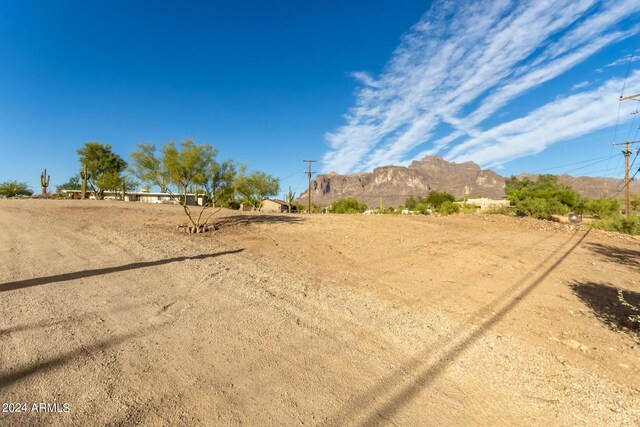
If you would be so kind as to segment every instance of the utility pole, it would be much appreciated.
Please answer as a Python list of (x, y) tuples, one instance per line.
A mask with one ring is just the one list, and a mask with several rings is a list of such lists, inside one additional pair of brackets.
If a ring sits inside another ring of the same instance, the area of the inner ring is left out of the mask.
[(636, 143), (640, 143), (640, 141), (627, 141), (623, 143), (612, 144), (615, 146), (625, 145), (625, 149), (621, 151), (625, 157), (625, 187), (626, 209), (626, 218), (629, 219), (631, 214), (630, 191), (630, 180), (629, 171), (630, 167), (629, 162), (630, 156), (632, 152), (629, 148), (630, 144)]
[(314, 160), (303, 160), (303, 162), (307, 162), (308, 164), (308, 172), (304, 173), (307, 174), (308, 178), (308, 214), (312, 213), (311, 212), (311, 178), (312, 176), (315, 172), (312, 171), (312, 163), (317, 162)]
[[(640, 141), (626, 141), (625, 143), (613, 144), (616, 145), (625, 145), (625, 150), (622, 151), (625, 156), (625, 177), (626, 213), (626, 218), (629, 219), (631, 214), (630, 210), (630, 189), (629, 166), (629, 160), (631, 152), (629, 145), (633, 143), (639, 143)], [(619, 101), (630, 100), (635, 100), (636, 98), (640, 98), (640, 93), (628, 96), (620, 96)]]

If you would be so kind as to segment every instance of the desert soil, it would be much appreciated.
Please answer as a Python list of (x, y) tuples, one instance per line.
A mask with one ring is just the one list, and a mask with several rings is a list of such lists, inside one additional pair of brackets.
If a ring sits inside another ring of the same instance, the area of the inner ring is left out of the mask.
[[(618, 289), (630, 304), (640, 305), (640, 240), (586, 228), (525, 219), (481, 215), (446, 217), (300, 215), (222, 212), (215, 218), (216, 231), (192, 236), (178, 231), (175, 226), (184, 222), (181, 207), (109, 201), (0, 200), (0, 404), (27, 404), (27, 412), (0, 412), (0, 425), (598, 425), (640, 425), (640, 330), (627, 318), (635, 312), (618, 300)], [(32, 404), (47, 403), (63, 412), (35, 412)]]

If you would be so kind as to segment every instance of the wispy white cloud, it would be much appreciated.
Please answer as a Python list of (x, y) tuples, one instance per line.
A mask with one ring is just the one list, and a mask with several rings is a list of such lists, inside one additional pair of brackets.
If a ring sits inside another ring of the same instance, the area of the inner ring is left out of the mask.
[[(370, 169), (379, 165), (406, 162), (409, 154), (419, 147), (425, 147), (419, 156), (437, 153), (449, 146), (455, 145), (450, 155), (456, 157), (478, 154), (473, 160), (486, 163), (500, 163), (500, 157), (491, 158), (490, 142), (481, 126), (490, 117), (528, 91), (568, 71), (604, 47), (631, 35), (631, 29), (614, 28), (620, 21), (640, 11), (640, 3), (636, 0), (603, 1), (591, 0), (545, 0), (535, 1), (484, 0), (480, 1), (438, 1), (405, 36), (382, 73), (377, 78), (362, 72), (352, 74), (362, 85), (356, 94), (356, 104), (346, 115), (346, 124), (326, 136), (330, 149), (323, 157), (324, 169), (345, 172)], [(443, 127), (451, 129), (448, 134), (442, 134)]]
[(582, 89), (591, 85), (592, 83), (588, 81), (584, 81), (577, 83), (572, 86), (571, 89), (573, 91), (577, 90)]
[[(565, 140), (571, 140), (611, 125), (612, 111), (616, 111), (619, 103), (616, 95), (623, 83), (622, 79), (616, 78), (608, 81), (596, 89), (561, 98), (536, 109), (524, 117), (501, 124), (483, 132), (450, 150), (447, 157), (455, 161), (473, 160), (482, 164), (492, 167), (525, 155), (538, 153), (553, 144)], [(632, 86), (640, 86), (640, 70), (630, 75), (627, 83)]]
[(640, 55), (634, 55), (628, 54), (623, 57), (616, 60), (606, 65), (606, 67), (612, 67), (629, 64), (630, 62), (634, 62), (640, 60)]

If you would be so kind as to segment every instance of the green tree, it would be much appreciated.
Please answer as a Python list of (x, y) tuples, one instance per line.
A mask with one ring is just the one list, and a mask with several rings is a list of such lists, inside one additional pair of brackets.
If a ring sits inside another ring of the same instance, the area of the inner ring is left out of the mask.
[[(221, 204), (223, 194), (233, 193), (228, 189), (233, 187), (235, 176), (235, 167), (230, 161), (220, 164), (216, 161), (217, 151), (209, 144), (200, 145), (191, 140), (184, 140), (178, 146), (170, 141), (162, 147), (160, 157), (156, 153), (156, 147), (152, 144), (138, 144), (138, 150), (131, 154), (131, 173), (144, 183), (157, 186), (167, 193), (182, 206), (190, 224), (190, 232), (204, 232), (208, 227), (208, 222), (215, 213), (219, 212), (220, 208), (204, 216), (207, 209), (213, 207), (215, 202)], [(207, 197), (197, 215), (189, 208), (187, 193), (190, 186), (199, 186), (204, 188)]]
[(221, 163), (213, 162), (207, 177), (204, 183), (204, 187), (207, 193), (207, 197), (211, 200), (213, 206), (223, 206), (228, 207), (235, 197), (236, 189), (236, 177), (238, 173), (238, 166), (231, 160), (226, 160)]
[(423, 197), (417, 196), (411, 196), (406, 199), (404, 203), (404, 207), (410, 210), (414, 210), (418, 204), (423, 203), (424, 201)]
[(425, 201), (429, 205), (434, 209), (438, 210), (443, 203), (448, 201), (449, 202), (455, 202), (455, 197), (449, 193), (433, 191), (434, 192), (430, 192)]
[(553, 175), (540, 175), (535, 182), (526, 177), (521, 180), (516, 177), (511, 177), (505, 181), (505, 191), (511, 203), (515, 206), (517, 214), (521, 215), (530, 216), (542, 219), (548, 219), (555, 214), (565, 214), (573, 209), (579, 208), (580, 202), (579, 195), (571, 188), (558, 182), (558, 177)]
[(56, 193), (60, 194), (63, 190), (80, 190), (81, 188), (81, 183), (80, 178), (78, 175), (71, 177), (67, 182), (60, 185), (56, 186)]
[(583, 213), (590, 214), (600, 219), (608, 217), (615, 215), (619, 215), (620, 211), (620, 200), (604, 199), (585, 199), (579, 206), (579, 210)]
[(447, 216), (455, 213), (459, 213), (461, 208), (459, 204), (455, 203), (454, 201), (446, 200), (444, 201), (443, 201), (438, 209), (438, 212), (442, 215)]
[(110, 144), (105, 145), (98, 142), (87, 142), (81, 149), (76, 150), (80, 158), (80, 163), (87, 166), (87, 170), (90, 175), (88, 182), (95, 199), (103, 200), (105, 190), (115, 190), (119, 188), (122, 182), (122, 173), (126, 170), (127, 164), (119, 155), (113, 152)]
[(347, 197), (339, 200), (335, 202), (330, 206), (329, 211), (330, 213), (345, 214), (350, 214), (361, 213), (367, 210), (368, 207), (366, 202), (361, 202), (356, 199), (351, 197)]
[(33, 191), (29, 187), (27, 183), (14, 181), (6, 181), (1, 183), (0, 184), (0, 196), (8, 197), (23, 196), (29, 196), (33, 195)]
[(236, 189), (243, 202), (251, 205), (255, 208), (259, 210), (261, 209), (263, 200), (269, 196), (275, 196), (279, 190), (279, 179), (260, 171), (255, 171), (248, 175), (244, 174), (245, 173), (239, 175), (236, 181)]

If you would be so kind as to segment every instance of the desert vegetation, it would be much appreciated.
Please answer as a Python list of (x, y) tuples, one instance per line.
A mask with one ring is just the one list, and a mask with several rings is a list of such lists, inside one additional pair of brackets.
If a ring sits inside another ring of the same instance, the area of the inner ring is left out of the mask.
[[(208, 144), (197, 144), (191, 140), (184, 140), (177, 145), (171, 141), (162, 146), (158, 155), (154, 144), (138, 144), (138, 150), (131, 154), (130, 172), (143, 183), (158, 187), (180, 203), (189, 222), (185, 229), (193, 233), (208, 231), (210, 219), (222, 208), (236, 202), (237, 198), (243, 203), (247, 203), (259, 210), (263, 199), (268, 196), (277, 194), (279, 187), (279, 180), (263, 172), (257, 171), (247, 174), (245, 165), (239, 166), (231, 160), (217, 161), (218, 151)], [(202, 189), (203, 203), (195, 213), (187, 202), (187, 194), (190, 188), (194, 190), (196, 199)]]
[(83, 166), (83, 172), (92, 193), (97, 200), (103, 200), (105, 190), (113, 190), (119, 188), (122, 184), (127, 166), (127, 162), (117, 154), (113, 152), (110, 144), (105, 145), (98, 142), (86, 142), (83, 147), (77, 150), (77, 153)]
[(329, 213), (345, 214), (349, 214), (362, 213), (366, 211), (368, 207), (366, 203), (359, 201), (355, 198), (348, 197), (350, 198), (344, 198), (337, 201), (332, 204), (329, 209)]
[(620, 201), (616, 199), (583, 199), (570, 187), (559, 183), (557, 177), (552, 175), (540, 175), (536, 182), (526, 178), (520, 180), (514, 177), (507, 180), (505, 190), (516, 214), (523, 216), (529, 216), (541, 219), (553, 219), (554, 215), (564, 215), (571, 211), (592, 216), (595, 220), (593, 226), (600, 229), (630, 234), (640, 234), (640, 216), (637, 212), (640, 201), (640, 196), (634, 195), (632, 202), (632, 211), (629, 220), (622, 215)]
[(33, 191), (29, 187), (27, 183), (14, 181), (5, 181), (0, 184), (0, 196), (8, 198), (10, 197), (25, 196), (29, 196), (33, 195)]

